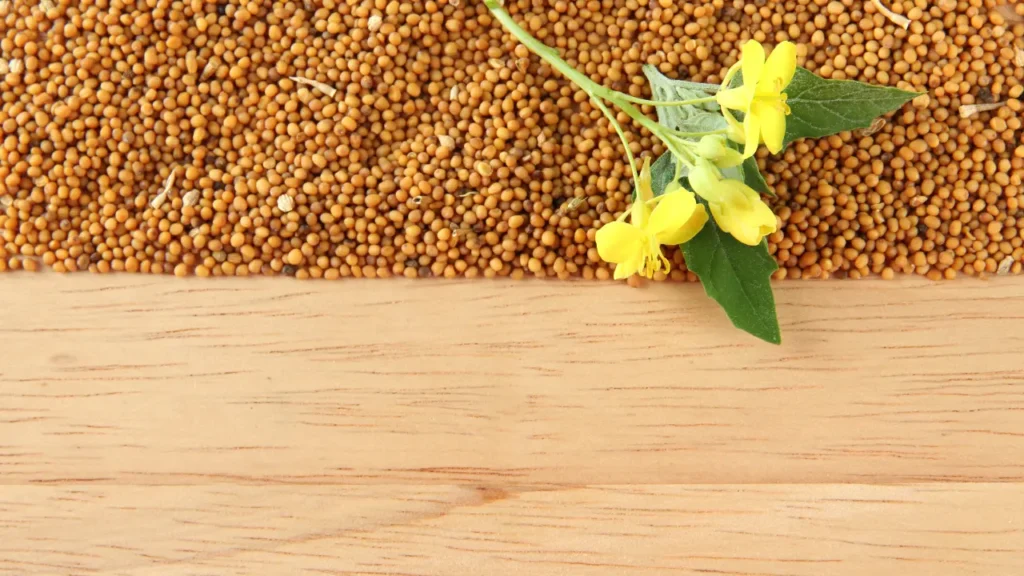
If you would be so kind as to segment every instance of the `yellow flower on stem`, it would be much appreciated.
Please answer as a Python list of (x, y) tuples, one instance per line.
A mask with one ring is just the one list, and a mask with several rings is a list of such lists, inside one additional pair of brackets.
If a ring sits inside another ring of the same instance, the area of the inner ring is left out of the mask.
[[(716, 98), (733, 130), (732, 135), (740, 130), (740, 125), (728, 110), (735, 110), (743, 112), (742, 136), (744, 145), (744, 157), (751, 157), (755, 152), (761, 140), (773, 154), (781, 151), (785, 133), (786, 117), (790, 112), (783, 90), (789, 85), (795, 73), (796, 65), (796, 46), (788, 41), (780, 43), (766, 60), (763, 46), (755, 40), (749, 40), (742, 47), (741, 61), (730, 69), (723, 83), (723, 90), (717, 93)], [(735, 88), (726, 88), (738, 70), (742, 70), (743, 85)]]
[(761, 199), (757, 192), (738, 180), (722, 179), (719, 170), (707, 159), (699, 158), (695, 167), (689, 174), (689, 180), (696, 193), (707, 202), (719, 228), (728, 233), (741, 242), (751, 246), (758, 246), (765, 236), (777, 231), (777, 219), (773, 212)]
[(646, 160), (636, 183), (637, 195), (628, 213), (630, 222), (620, 220), (606, 224), (596, 234), (597, 253), (605, 261), (616, 264), (614, 279), (623, 279), (637, 273), (651, 279), (659, 270), (668, 273), (671, 269), (669, 260), (662, 253), (661, 246), (682, 244), (693, 238), (709, 219), (704, 206), (698, 204), (693, 193), (674, 183), (658, 198), (653, 197), (649, 160)]

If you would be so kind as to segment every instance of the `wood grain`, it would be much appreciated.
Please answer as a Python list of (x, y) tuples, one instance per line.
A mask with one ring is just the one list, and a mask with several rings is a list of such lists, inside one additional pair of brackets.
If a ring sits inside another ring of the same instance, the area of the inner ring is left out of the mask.
[(785, 344), (774, 348), (735, 331), (697, 286), (658, 285), (639, 290), (597, 283), (186, 281), (129, 276), (8, 275), (0, 279), (4, 298), (0, 321), (0, 574), (831, 574), (1024, 574), (1024, 282), (1018, 279), (931, 284), (916, 281), (784, 283), (776, 285)]
[(236, 485), (140, 487), (18, 487), (0, 491), (0, 530), (12, 537), (0, 542), (0, 570), (11, 574), (226, 575), (272, 574), (475, 575), (582, 575), (719, 574), (739, 576), (909, 574), (936, 576), (1020, 576), (1024, 551), (1024, 490), (1018, 485), (935, 485), (921, 486), (787, 485), (729, 486), (607, 486), (519, 492), (439, 485), (253, 487)]

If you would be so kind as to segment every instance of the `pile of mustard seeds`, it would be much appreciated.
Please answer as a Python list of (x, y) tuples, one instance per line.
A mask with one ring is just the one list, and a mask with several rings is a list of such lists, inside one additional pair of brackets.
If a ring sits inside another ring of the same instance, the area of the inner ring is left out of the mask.
[[(612, 270), (595, 252), (595, 232), (627, 209), (632, 185), (620, 141), (588, 97), (506, 34), (479, 1), (271, 0), (0, 0), (0, 270), (119, 271), (202, 276), (286, 275), (301, 278), (380, 277), (541, 277), (610, 279)], [(1024, 159), (1020, 114), (1024, 75), (1024, 4), (977, 0), (901, 0), (886, 5), (911, 23), (905, 31), (868, 0), (537, 0), (506, 1), (506, 9), (529, 30), (598, 82), (636, 96), (650, 97), (641, 67), (650, 63), (671, 77), (716, 83), (750, 37), (770, 47), (786, 39), (798, 43), (800, 64), (826, 78), (852, 79), (928, 92), (865, 130), (795, 144), (777, 157), (758, 153), (781, 225), (769, 239), (782, 278), (856, 277), (913, 273), (935, 279), (1020, 272), (1024, 251), (1020, 208)], [(655, 156), (663, 152), (657, 141), (621, 115), (635, 154)], [(673, 248), (671, 280), (696, 279)]]

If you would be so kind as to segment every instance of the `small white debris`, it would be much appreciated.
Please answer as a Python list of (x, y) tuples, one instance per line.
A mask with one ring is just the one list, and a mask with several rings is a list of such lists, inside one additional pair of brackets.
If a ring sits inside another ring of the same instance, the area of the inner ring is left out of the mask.
[(999, 109), (1007, 103), (1005, 102), (995, 102), (997, 103), (983, 104), (975, 104), (961, 105), (959, 109), (959, 115), (963, 118), (969, 118), (977, 113), (990, 111)]
[(502, 60), (495, 58), (489, 59), (489, 63), (492, 68), (499, 69), (506, 67), (506, 63)]
[(911, 21), (904, 16), (896, 13), (892, 11), (881, 3), (880, 0), (872, 0), (872, 2), (879, 11), (891, 21), (905, 30), (909, 28)]
[(1012, 256), (1006, 256), (999, 264), (997, 270), (997, 275), (1005, 275), (1009, 274), (1014, 263), (1014, 260)]
[(300, 77), (289, 77), (289, 79), (299, 84), (303, 84), (316, 89), (331, 98), (336, 97), (337, 89), (321, 82)]
[(216, 58), (211, 58), (206, 64), (203, 69), (199, 77), (200, 80), (204, 79), (208, 76), (214, 72), (218, 65)]
[(994, 9), (994, 11), (1004, 17), (1008, 22), (1017, 23), (1024, 23), (1024, 16), (1017, 14), (1012, 2), (998, 5)]
[(200, 192), (197, 190), (192, 190), (185, 194), (183, 198), (183, 207), (189, 207), (194, 206), (199, 202)]
[(169, 194), (175, 182), (176, 176), (177, 166), (173, 166), (170, 173), (165, 181), (163, 189), (163, 194)]
[(294, 208), (295, 204), (294, 198), (288, 195), (280, 195), (277, 200), (277, 206), (283, 213), (287, 213), (291, 212)]
[(8, 64), (9, 72), (15, 74), (19, 74), (24, 71), (24, 63), (22, 59), (18, 58), (14, 58), (10, 60), (9, 59)]
[(439, 143), (442, 147), (450, 149), (454, 149), (455, 145), (455, 140), (451, 136), (445, 135), (439, 135), (438, 138)]
[(167, 197), (166, 193), (162, 192), (152, 200), (150, 204), (152, 208), (157, 209), (161, 207), (166, 201)]
[(859, 130), (858, 133), (861, 136), (869, 136), (875, 134), (885, 126), (888, 122), (883, 118), (876, 118), (869, 127)]
[(1019, 67), (1024, 68), (1024, 49), (1020, 48), (1016, 48), (1015, 55), (1015, 64)]
[(5, 209), (9, 208), (13, 203), (13, 197), (9, 195), (0, 196), (0, 208)]
[(367, 27), (370, 32), (377, 32), (382, 27), (383, 21), (381, 16), (376, 14), (371, 16), (368, 20)]
[(562, 204), (558, 211), (559, 214), (564, 215), (574, 211), (586, 203), (586, 198), (575, 197), (570, 200)]
[(165, 182), (162, 191), (151, 201), (151, 207), (155, 209), (160, 208), (166, 201), (173, 185), (175, 181), (177, 167), (175, 166), (171, 171)]
[(452, 102), (453, 101), (457, 99), (459, 95), (459, 90), (458, 85), (454, 85), (451, 89), (449, 94), (449, 98)]

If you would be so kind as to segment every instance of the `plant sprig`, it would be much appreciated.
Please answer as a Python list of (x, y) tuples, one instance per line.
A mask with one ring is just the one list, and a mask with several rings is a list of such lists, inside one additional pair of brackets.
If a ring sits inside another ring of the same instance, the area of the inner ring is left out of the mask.
[[(687, 99), (669, 102), (663, 102), (639, 98), (614, 90), (594, 81), (588, 76), (579, 71), (566, 62), (555, 49), (548, 46), (533, 36), (518, 24), (502, 6), (498, 0), (484, 0), (485, 4), (497, 20), (521, 43), (544, 60), (556, 70), (587, 93), (596, 106), (606, 117), (621, 141), (626, 153), (634, 179), (638, 177), (638, 169), (628, 140), (621, 124), (604, 102), (609, 102), (624, 112), (632, 119), (667, 144), (673, 136), (695, 138), (709, 134), (724, 133), (720, 131), (681, 133), (676, 135), (666, 131), (665, 127), (648, 117), (634, 105), (669, 106), (690, 106), (714, 102), (714, 96)], [(695, 88), (709, 92), (718, 92), (718, 85), (691, 83)]]
[[(634, 201), (629, 210), (597, 231), (596, 241), (599, 257), (614, 264), (616, 280), (639, 274), (651, 278), (669, 273), (671, 264), (662, 252), (661, 245), (682, 245), (689, 270), (700, 278), (707, 294), (723, 307), (734, 325), (769, 343), (780, 344), (781, 334), (769, 280), (778, 267), (768, 248), (767, 237), (778, 230), (778, 219), (759, 195), (771, 192), (753, 157), (760, 144), (777, 154), (795, 139), (824, 136), (869, 126), (881, 116), (901, 107), (918, 93), (848, 81), (825, 80), (796, 65), (796, 46), (789, 42), (779, 43), (768, 57), (760, 43), (752, 40), (743, 45), (741, 60), (724, 72), (721, 86), (670, 79), (648, 65), (644, 70), (651, 85), (652, 99), (641, 98), (605, 87), (568, 64), (557, 52), (524, 30), (496, 0), (483, 0), (493, 15), (516, 39), (588, 94), (621, 140), (634, 179)], [(639, 170), (624, 129), (610, 106), (616, 107), (662, 142), (667, 152), (652, 165), (647, 159)], [(637, 106), (655, 106), (659, 120), (650, 119)]]

